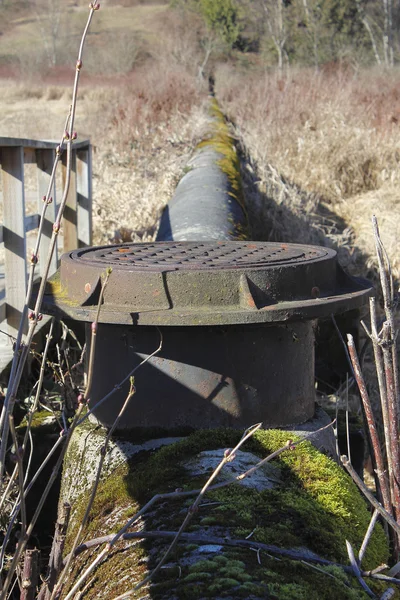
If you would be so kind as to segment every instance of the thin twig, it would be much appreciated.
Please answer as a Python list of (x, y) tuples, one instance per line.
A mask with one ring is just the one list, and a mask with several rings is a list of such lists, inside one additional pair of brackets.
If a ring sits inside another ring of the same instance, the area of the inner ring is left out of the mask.
[(365, 496), (373, 507), (377, 509), (379, 513), (392, 528), (399, 537), (400, 533), (400, 526), (395, 520), (390, 513), (385, 510), (383, 506), (382, 506), (360, 478), (345, 455), (341, 455), (341, 461), (343, 465), (346, 469), (354, 481), (361, 491)]
[(373, 346), (375, 367), (377, 375), (384, 430), (384, 440), (386, 451), (386, 457), (388, 465), (389, 485), (393, 478), (393, 464), (390, 440), (390, 421), (386, 385), (385, 373), (383, 355), (381, 345), (382, 340), (380, 334), (378, 333), (376, 299), (371, 296), (370, 301), (371, 331), (371, 338)]
[(389, 441), (393, 472), (391, 478), (392, 500), (395, 515), (398, 520), (400, 519), (400, 449), (398, 441), (398, 413), (396, 393), (395, 375), (394, 370), (395, 366), (393, 362), (393, 342), (390, 328), (390, 324), (387, 320), (382, 327), (382, 337), (383, 341), (382, 348), (386, 385), (387, 403), (389, 415)]
[(345, 340), (337, 324), (337, 322), (334, 315), (332, 313), (331, 315), (331, 319), (333, 323), (336, 332), (343, 347), (347, 362), (349, 366), (351, 372), (355, 377), (353, 366), (347, 345)]
[(25, 535), (27, 522), (26, 517), (26, 507), (24, 495), (24, 477), (23, 462), (22, 451), (19, 446), (14, 424), (14, 417), (11, 415), (9, 415), (10, 426), (10, 430), (12, 437), (13, 443), (15, 450), (15, 455), (17, 463), (18, 470), (19, 494), (21, 510), (21, 530), (20, 534), (22, 538)]
[(68, 432), (64, 433), (65, 437), (65, 443), (61, 451), (43, 492), (39, 500), (34, 514), (24, 536), (20, 537), (19, 541), (12, 560), (2, 589), (0, 593), (0, 600), (6, 600), (8, 594), (8, 590), (22, 554), (25, 550), (28, 541), (31, 535), (39, 515), (41, 512), (45, 501), (57, 477), (67, 448), (73, 432), (75, 429), (84, 405), (80, 404), (78, 408), (72, 424)]
[(348, 335), (348, 346), (356, 380), (357, 382), (364, 408), (373, 449), (375, 461), (377, 466), (377, 474), (385, 510), (391, 514), (391, 507), (389, 486), (384, 463), (378, 434), (374, 416), (367, 389), (363, 376), (359, 362), (353, 338), (349, 333)]
[(302, 560), (301, 563), (321, 573), (326, 576), (328, 576), (334, 579), (341, 584), (348, 588), (351, 586), (345, 582), (326, 570), (323, 569), (305, 560)]
[(69, 503), (64, 502), (59, 508), (59, 512), (56, 525), (48, 566), (48, 571), (37, 600), (49, 600), (58, 576), (63, 565), (62, 555), (63, 555), (65, 540), (70, 517), (71, 507)]
[[(12, 371), (6, 398), (0, 418), (1, 443), (0, 448), (0, 491), (4, 473), (9, 427), (8, 415), (13, 413), (17, 393), (25, 365), (33, 339), (37, 324), (41, 317), (40, 312), (43, 300), (46, 284), (50, 269), (51, 260), (55, 250), (57, 240), (61, 225), (61, 221), (68, 197), (71, 176), (72, 154), (72, 143), (76, 136), (73, 130), (75, 118), (77, 98), (83, 51), (88, 31), (94, 12), (100, 8), (99, 3), (95, 0), (90, 5), (90, 9), (86, 25), (81, 39), (76, 66), (72, 100), (68, 122), (68, 130), (64, 135), (67, 147), (66, 175), (63, 193), (56, 219), (54, 223), (47, 256), (45, 263), (34, 309), (29, 314), (29, 327), (24, 345), (21, 345), (23, 329), (28, 311), (29, 298), (23, 307), (21, 323), (18, 333), (15, 354), (15, 362), (13, 359)], [(58, 160), (62, 150), (59, 145), (56, 152)], [(37, 255), (31, 262), (37, 263)], [(30, 285), (28, 285), (28, 293), (30, 293)]]
[(82, 423), (92, 414), (117, 391), (128, 381), (129, 381), (134, 374), (145, 364), (161, 351), (163, 342), (163, 338), (161, 330), (157, 327), (158, 332), (160, 336), (160, 343), (156, 350), (149, 355), (144, 359), (137, 365), (109, 392), (102, 398), (89, 410), (81, 417), (78, 423), (78, 427)]
[(242, 437), (233, 449), (226, 450), (223, 458), (217, 466), (199, 493), (193, 504), (189, 509), (186, 516), (181, 525), (177, 534), (166, 551), (164, 555), (156, 566), (143, 581), (136, 585), (134, 589), (138, 589), (144, 585), (154, 577), (158, 573), (162, 566), (166, 561), (171, 552), (173, 551), (177, 544), (180, 536), (187, 526), (196, 512), (199, 505), (204, 495), (212, 483), (226, 464), (233, 461), (236, 457), (236, 453), (245, 442), (248, 439), (262, 426), (262, 423), (258, 423), (245, 431)]
[(346, 539), (346, 546), (350, 562), (354, 572), (354, 574), (361, 586), (368, 595), (368, 596), (372, 598), (376, 598), (376, 596), (363, 579), (361, 575), (361, 572), (355, 557), (353, 549), (349, 541)]
[(97, 344), (96, 343), (99, 319), (100, 312), (103, 301), (104, 293), (107, 286), (110, 275), (111, 275), (112, 269), (108, 268), (106, 272), (105, 278), (102, 284), (98, 302), (97, 307), (95, 318), (91, 325), (91, 337), (90, 352), (89, 356), (88, 365), (87, 383), (85, 393), (85, 398), (87, 402), (90, 400), (90, 395), (92, 386), (94, 370), (95, 357)]
[(350, 438), (349, 419), (349, 388), (348, 373), (346, 373), (346, 432), (347, 450), (349, 461), (351, 462)]
[(67, 561), (55, 588), (50, 598), (52, 600), (59, 595), (62, 589), (63, 583), (68, 572), (70, 564), (74, 555), (74, 551), (78, 545), (83, 531), (86, 525), (97, 491), (100, 480), (102, 470), (107, 451), (108, 444), (114, 431), (127, 408), (131, 399), (135, 393), (134, 380), (132, 376), (129, 391), (123, 406), (108, 433), (101, 451), (100, 459), (90, 497), (83, 517), (73, 543), (72, 548)]
[[(394, 310), (395, 306), (394, 299), (394, 291), (393, 276), (389, 259), (380, 237), (378, 223), (375, 215), (372, 216), (372, 223), (379, 268), (381, 286), (383, 295), (386, 319), (390, 324), (390, 331), (393, 342), (396, 340), (396, 331), (394, 315)], [(394, 394), (396, 402), (396, 409), (399, 413), (399, 397), (400, 393), (398, 361), (395, 342), (391, 348), (393, 371)]]
[(390, 600), (395, 594), (395, 589), (391, 588), (389, 588), (380, 596), (379, 600)]
[(379, 511), (375, 508), (372, 515), (367, 531), (365, 535), (359, 552), (358, 559), (359, 564), (361, 565), (363, 559), (369, 542), (379, 515)]
[(29, 549), (25, 552), (22, 576), (21, 591), (20, 600), (34, 600), (36, 595), (36, 589), (38, 584), (40, 568), (39, 562), (40, 552), (38, 549)]

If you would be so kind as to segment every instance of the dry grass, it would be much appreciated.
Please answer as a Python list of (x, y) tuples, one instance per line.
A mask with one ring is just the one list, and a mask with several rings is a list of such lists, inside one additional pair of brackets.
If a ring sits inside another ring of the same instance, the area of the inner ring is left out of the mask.
[(399, 135), (400, 113), (400, 72), (388, 74), (371, 70), (356, 74), (344, 69), (328, 69), (322, 72), (294, 71), (285, 79), (275, 75), (257, 74), (243, 76), (224, 66), (217, 73), (217, 92), (230, 116), (235, 122), (238, 134), (250, 157), (247, 167), (249, 187), (254, 195), (257, 220), (261, 217), (265, 231), (257, 235), (293, 241), (309, 241), (337, 246), (343, 263), (353, 269), (366, 274), (374, 255), (369, 216), (375, 211), (379, 216), (383, 227), (383, 239), (399, 277), (397, 222), (393, 210), (400, 201), (400, 144)]
[[(396, 279), (400, 280), (400, 186), (400, 140), (399, 136), (400, 114), (400, 73), (395, 71), (387, 74), (371, 70), (356, 74), (340, 70), (315, 73), (304, 71), (294, 72), (285, 80), (273, 75), (239, 75), (225, 66), (217, 74), (217, 92), (234, 123), (239, 140), (244, 150), (243, 170), (247, 193), (251, 198), (251, 215), (255, 236), (260, 239), (270, 239), (327, 245), (336, 249), (341, 263), (352, 274), (367, 276), (377, 284), (375, 249), (371, 224), (372, 213), (378, 215), (383, 241), (390, 257)], [(369, 383), (370, 396), (379, 419), (379, 396), (373, 357), (369, 349), (364, 359), (364, 371)], [(352, 410), (360, 410), (357, 394), (353, 399)]]
[[(217, 94), (234, 123), (246, 156), (244, 173), (255, 237), (327, 244), (338, 248), (341, 262), (354, 271), (366, 273), (371, 266), (374, 256), (369, 220), (373, 211), (379, 215), (385, 241), (397, 275), (399, 275), (397, 206), (400, 200), (400, 144), (398, 133), (400, 118), (400, 76), (395, 72), (390, 78), (373, 71), (356, 74), (340, 69), (316, 73), (308, 71), (294, 72), (286, 79), (266, 74), (241, 74), (224, 64), (216, 72)], [(95, 146), (94, 177), (95, 241), (101, 243), (111, 239), (152, 239), (160, 210), (170, 196), (201, 129), (204, 91), (197, 88), (194, 65), (198, 64), (198, 49), (185, 34), (187, 24), (182, 20), (157, 26), (161, 32), (166, 26), (172, 35), (164, 37), (168, 52), (126, 76), (104, 79), (100, 86), (93, 77), (81, 90), (78, 106), (77, 127), (81, 138), (90, 136)], [(58, 138), (70, 100), (69, 87), (57, 85), (44, 86), (9, 83), (2, 81), (0, 99), (0, 134), (22, 137)], [(184, 54), (191, 58), (186, 65), (180, 67)]]
[(104, 121), (104, 134), (98, 146), (95, 158), (96, 168), (94, 181), (95, 197), (95, 242), (116, 241), (136, 241), (153, 239), (157, 230), (161, 209), (172, 195), (192, 150), (199, 140), (205, 117), (204, 94), (196, 88), (195, 80), (183, 70), (164, 71), (156, 67), (152, 72), (136, 73), (133, 79), (117, 92), (119, 100), (114, 103), (107, 94), (103, 101), (105, 106), (98, 114), (109, 115)]
[[(87, 68), (96, 73), (102, 68), (104, 73), (129, 71), (131, 59), (136, 60), (138, 51), (149, 52), (151, 48), (159, 43), (157, 34), (160, 24), (166, 20), (169, 9), (167, 2), (160, 2), (152, 4), (120, 5), (110, 6), (106, 0), (99, 13), (93, 21), (88, 38), (89, 45), (83, 58)], [(7, 27), (2, 29), (0, 24), (0, 65), (7, 64), (25, 80), (29, 79), (34, 84), (50, 70), (46, 57), (45, 48), (46, 41), (52, 43), (51, 23), (48, 17), (49, 9), (46, 1), (36, 1), (37, 11), (34, 7), (35, 3), (26, 5), (22, 13), (13, 14), (9, 10)], [(87, 3), (72, 4), (59, 1), (54, 3), (56, 16), (60, 15), (60, 26), (56, 41), (57, 65), (73, 65), (81, 31), (86, 19)]]
[[(166, 68), (154, 63), (152, 67), (136, 71), (131, 76), (112, 80), (113, 84), (100, 86), (93, 84), (81, 88), (76, 124), (80, 139), (90, 137), (94, 146), (93, 177), (94, 243), (106, 243), (110, 241), (147, 240), (155, 238), (160, 211), (172, 194), (193, 147), (197, 143), (204, 118), (203, 102), (205, 95), (197, 86), (195, 79), (179, 67)], [(1, 86), (0, 105), (0, 135), (44, 139), (58, 139), (62, 131), (70, 100), (70, 89), (64, 86), (35, 86), (3, 82)], [(35, 190), (35, 173), (27, 168), (27, 190)]]

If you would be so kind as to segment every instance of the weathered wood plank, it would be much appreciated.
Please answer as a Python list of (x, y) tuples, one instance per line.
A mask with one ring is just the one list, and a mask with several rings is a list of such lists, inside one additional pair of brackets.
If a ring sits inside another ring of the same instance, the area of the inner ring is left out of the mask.
[(77, 215), (78, 237), (78, 243), (79, 247), (88, 246), (92, 246), (92, 188), (91, 155), (91, 145), (86, 149), (77, 151), (76, 173), (77, 177)]
[[(21, 146), (27, 149), (31, 148), (34, 149), (56, 149), (60, 142), (53, 140), (37, 140), (22, 138), (0, 137), (0, 147), (13, 147)], [(80, 141), (74, 141), (74, 149), (79, 149), (87, 147), (89, 143), (89, 140), (84, 140)]]
[[(31, 214), (33, 215), (29, 215), (25, 216), (25, 231), (28, 232), (38, 228), (39, 222), (39, 215), (37, 214)], [(3, 227), (4, 226), (0, 225), (0, 244), (3, 243)]]
[(37, 214), (32, 214), (30, 215), (26, 215), (25, 218), (25, 232), (29, 232), (38, 228), (39, 224), (39, 215)]
[[(38, 190), (38, 212), (40, 215), (43, 208), (43, 197), (46, 196), (50, 182), (52, 170), (55, 158), (55, 149), (40, 149), (36, 151)], [(41, 275), (43, 275), (48, 254), (53, 228), (53, 224), (56, 217), (56, 189), (54, 183), (50, 194), (53, 199), (52, 203), (48, 205), (45, 216), (41, 241), (39, 251), (39, 262)], [(57, 244), (51, 260), (49, 275), (51, 275), (57, 270), (58, 264)]]
[[(67, 200), (64, 212), (63, 225), (63, 248), (64, 252), (78, 248), (77, 215), (77, 188), (76, 165), (76, 152), (73, 148), (72, 156), (71, 173), (70, 182)], [(66, 167), (67, 153), (64, 151), (62, 158), (62, 184), (64, 189), (66, 178)]]
[(24, 163), (27, 164), (32, 164), (36, 163), (36, 161), (35, 150), (31, 148), (24, 148)]
[(27, 272), (26, 255), (25, 215), (24, 180), (24, 153), (23, 146), (16, 147), (2, 148), (1, 157), (3, 196), (3, 234), (5, 250), (6, 313), (8, 334), (16, 336), (19, 325), (26, 292), (26, 276)]
[(5, 301), (0, 300), (0, 323), (2, 323), (6, 318)]
[[(3, 225), (0, 224), (0, 242), (5, 244), (4, 285), (0, 291), (0, 321), (8, 320), (8, 333), (15, 336), (18, 328), (21, 312), (25, 298), (27, 275), (26, 242), (26, 232), (38, 228), (39, 220), (38, 214), (25, 216), (24, 164), (37, 162), (38, 193), (31, 194), (33, 202), (37, 198), (39, 213), (42, 211), (42, 198), (47, 191), (56, 149), (59, 143), (55, 141), (37, 140), (0, 137), (0, 160), (3, 191), (0, 195), (0, 202), (3, 202)], [(89, 140), (74, 142), (71, 181), (63, 223), (65, 250), (92, 244), (92, 191), (91, 148)], [(53, 202), (47, 210), (39, 257), (42, 272), (47, 254), (57, 209), (55, 186), (52, 193)], [(57, 256), (52, 257), (51, 274), (57, 269)], [(65, 183), (65, 173), (66, 153), (64, 151), (62, 173)]]

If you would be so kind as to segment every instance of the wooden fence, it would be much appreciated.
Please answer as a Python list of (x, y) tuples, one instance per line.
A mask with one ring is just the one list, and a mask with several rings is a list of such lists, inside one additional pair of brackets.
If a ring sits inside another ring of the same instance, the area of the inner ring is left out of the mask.
[[(0, 268), (0, 276), (5, 284), (0, 292), (0, 322), (3, 328), (6, 320), (8, 334), (14, 336), (18, 328), (26, 291), (28, 266), (27, 249), (27, 232), (37, 229), (43, 202), (42, 198), (47, 192), (58, 143), (34, 140), (0, 137), (0, 155), (3, 223), (0, 227), (0, 243), (4, 243), (4, 264)], [(88, 140), (73, 144), (71, 181), (62, 226), (63, 250), (66, 251), (92, 244), (92, 187), (91, 146)], [(54, 185), (52, 192), (53, 201), (47, 209), (39, 253), (38, 277), (44, 268), (44, 261), (47, 256), (53, 225), (58, 207), (57, 201), (62, 194)], [(26, 193), (24, 175), (24, 166), (29, 163), (36, 164), (36, 189), (37, 213), (27, 215), (25, 209)], [(58, 255), (56, 251), (51, 264), (50, 274), (54, 273), (58, 265)], [(62, 158), (62, 183), (66, 174), (66, 151)]]

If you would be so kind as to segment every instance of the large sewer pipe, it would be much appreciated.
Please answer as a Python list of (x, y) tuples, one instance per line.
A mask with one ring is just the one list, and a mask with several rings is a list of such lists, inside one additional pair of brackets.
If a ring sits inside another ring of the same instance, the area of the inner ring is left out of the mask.
[(295, 426), (312, 418), (315, 410), (314, 365), (315, 324), (318, 318), (351, 310), (364, 304), (371, 287), (346, 275), (339, 266), (334, 250), (314, 246), (249, 241), (247, 220), (241, 191), (238, 158), (224, 118), (213, 99), (211, 106), (210, 129), (204, 140), (197, 148), (171, 200), (163, 213), (156, 242), (87, 248), (63, 255), (59, 272), (49, 283), (45, 303), (47, 312), (87, 322), (87, 339), (90, 340), (90, 324), (97, 310), (102, 278), (109, 267), (113, 270), (104, 294), (96, 345), (96, 360), (89, 404), (95, 407), (108, 392), (114, 390), (112, 397), (95, 409), (96, 418), (107, 427), (111, 427), (128, 392), (128, 385), (114, 389), (130, 371), (158, 347), (160, 329), (163, 336), (163, 349), (136, 373), (136, 393), (120, 423), (120, 428), (151, 427), (172, 428), (246, 427), (261, 420), (264, 427)]

